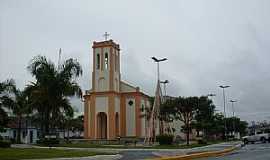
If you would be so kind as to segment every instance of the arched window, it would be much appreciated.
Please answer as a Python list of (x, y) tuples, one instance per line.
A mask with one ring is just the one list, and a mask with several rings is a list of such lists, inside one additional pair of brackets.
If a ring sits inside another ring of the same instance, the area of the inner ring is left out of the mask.
[(96, 59), (97, 65), (97, 69), (100, 69), (100, 54), (97, 54), (97, 61)]
[(108, 61), (109, 63), (108, 57), (108, 53), (105, 53), (105, 69), (108, 69)]

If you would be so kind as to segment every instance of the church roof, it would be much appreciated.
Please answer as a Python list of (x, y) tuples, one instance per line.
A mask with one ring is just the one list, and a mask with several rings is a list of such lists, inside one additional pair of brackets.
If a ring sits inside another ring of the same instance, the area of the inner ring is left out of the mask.
[(115, 43), (112, 39), (107, 41), (102, 41), (98, 42), (94, 41), (93, 44), (92, 48), (104, 47), (109, 46), (113, 47), (119, 50), (120, 50), (120, 48), (119, 44)]
[(138, 87), (136, 87), (126, 82), (122, 81), (120, 81), (120, 92), (125, 93), (132, 92), (130, 93), (135, 92), (139, 92), (146, 96), (149, 96), (147, 94), (139, 90), (141, 89)]

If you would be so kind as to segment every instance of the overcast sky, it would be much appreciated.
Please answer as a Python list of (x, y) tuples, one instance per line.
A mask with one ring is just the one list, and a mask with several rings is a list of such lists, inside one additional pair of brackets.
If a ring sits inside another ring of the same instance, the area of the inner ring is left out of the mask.
[[(71, 1), (63, 0), (22, 0), (0, 0), (0, 81), (10, 78), (14, 78), (17, 84), (21, 89), (33, 79), (26, 68), (31, 58), (39, 54), (44, 55), (57, 63), (59, 47), (63, 51), (62, 60), (69, 57), (78, 59), (83, 68), (83, 76), (78, 80), (84, 90), (91, 88), (92, 56), (92, 50), (91, 46), (93, 41), (100, 41), (104, 39), (102, 36), (106, 30), (112, 35), (109, 37), (121, 45), (121, 69), (122, 79), (141, 88), (148, 94), (153, 95), (156, 79), (156, 67), (150, 57), (155, 56), (160, 58), (167, 57), (168, 61), (161, 64), (161, 79), (169, 79), (168, 94), (174, 96), (197, 96), (212, 93), (217, 95), (213, 99), (219, 111), (223, 111), (222, 90), (217, 86), (222, 85), (231, 85), (226, 91), (227, 100), (233, 99), (238, 101), (235, 106), (236, 115), (248, 121), (257, 120), (270, 120), (270, 62), (270, 22), (269, 18), (270, 12), (270, 0), (201, 0), (169, 0), (141, 0), (131, 1), (75, 0)], [(81, 111), (82, 105), (79, 100), (74, 100), (74, 104)], [(230, 117), (231, 114), (231, 104), (227, 102), (227, 110)]]

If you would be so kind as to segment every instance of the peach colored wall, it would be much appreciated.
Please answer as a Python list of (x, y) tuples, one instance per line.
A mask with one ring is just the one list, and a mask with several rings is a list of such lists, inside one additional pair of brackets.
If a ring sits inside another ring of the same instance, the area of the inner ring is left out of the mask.
[[(126, 98), (126, 105), (125, 103), (126, 107), (126, 136), (136, 136), (136, 114), (135, 116), (136, 108), (135, 103), (135, 99), (134, 97), (132, 98)], [(134, 103), (131, 105), (129, 105), (129, 101), (131, 101)]]
[(108, 120), (109, 118), (108, 124), (109, 132), (108, 139), (114, 139), (116, 135), (115, 134), (115, 105), (114, 107), (115, 103), (115, 99), (112, 93), (111, 95), (110, 93), (109, 98), (109, 103), (108, 118), (109, 116)]

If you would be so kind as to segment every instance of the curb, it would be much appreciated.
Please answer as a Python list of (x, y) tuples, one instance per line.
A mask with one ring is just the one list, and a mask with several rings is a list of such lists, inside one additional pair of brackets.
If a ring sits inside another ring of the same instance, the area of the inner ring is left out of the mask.
[(191, 154), (187, 155), (175, 156), (169, 157), (165, 157), (154, 159), (157, 160), (189, 160), (198, 158), (213, 157), (222, 156), (227, 154), (237, 149), (243, 147), (241, 146), (243, 145), (239, 144), (233, 147), (227, 148), (223, 150), (219, 151), (209, 151), (198, 153)]
[[(97, 155), (93, 156), (81, 157), (65, 157), (67, 158), (63, 157), (54, 158), (38, 159), (30, 159), (33, 160), (96, 160), (100, 159), (107, 160), (111, 159), (109, 160), (114, 160), (122, 158), (122, 155), (118, 154), (114, 155)], [(28, 159), (24, 159), (22, 160), (26, 160)]]

